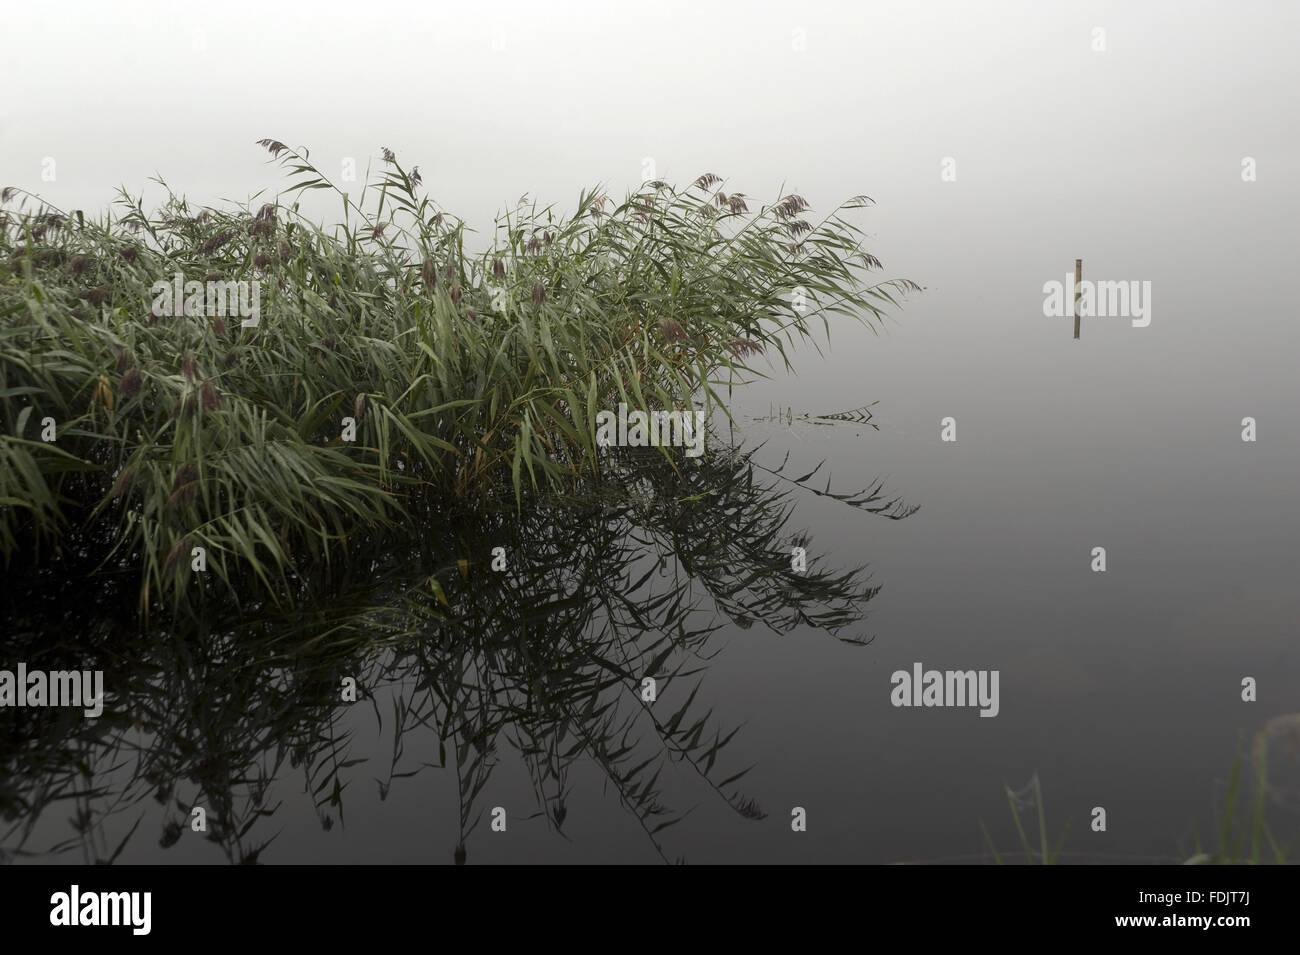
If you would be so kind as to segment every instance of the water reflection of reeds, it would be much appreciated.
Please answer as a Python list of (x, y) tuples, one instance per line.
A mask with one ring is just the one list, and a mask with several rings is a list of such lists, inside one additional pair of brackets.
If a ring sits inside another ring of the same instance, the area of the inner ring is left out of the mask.
[[(0, 710), (0, 809), (8, 826), (0, 843), (12, 856), (79, 853), (86, 862), (111, 861), (133, 840), (155, 836), (164, 847), (198, 835), (187, 830), (190, 806), (206, 807), (209, 837), (232, 862), (256, 862), (274, 839), (281, 787), (301, 778), (326, 829), (347, 821), (348, 793), (377, 779), (380, 797), (428, 771), (454, 775), (459, 796), (457, 862), (485, 818), (481, 795), (498, 762), (509, 757), (525, 765), (539, 811), (555, 831), (564, 832), (576, 767), (594, 765), (656, 852), (669, 860), (668, 831), (685, 813), (664, 797), (664, 779), (683, 772), (717, 803), (744, 818), (762, 819), (763, 807), (741, 787), (750, 765), (735, 750), (736, 730), (710, 710), (706, 678), (715, 632), (729, 624), (783, 632), (809, 626), (851, 643), (865, 640), (855, 628), (878, 589), (862, 568), (827, 570), (811, 548), (805, 574), (791, 569), (791, 547), (806, 540), (789, 525), (798, 482), (745, 453), (721, 450), (681, 468), (655, 451), (614, 451), (607, 476), (572, 497), (425, 515), (396, 543), (389, 534), (351, 534), (346, 563), (304, 564), (291, 593), (272, 601), (250, 573), (239, 606), (190, 591), (172, 618), (139, 624), (133, 581), (120, 574), (95, 574), (74, 555), (55, 570), (38, 568), (6, 589), (6, 654), (46, 668), (104, 668), (109, 696), (102, 719), (91, 723), (69, 710)], [(386, 740), (377, 746), (357, 743), (340, 714), (349, 706), (371, 708)], [(898, 519), (910, 510), (877, 486), (845, 499), (859, 509)], [(51, 844), (37, 844), (38, 823), (62, 805), (71, 807), (71, 833)], [(340, 703), (341, 687), (349, 676), (360, 686), (358, 703)], [(643, 678), (655, 677), (659, 700), (642, 700)], [(492, 548), (504, 548), (507, 570), (492, 571)]]

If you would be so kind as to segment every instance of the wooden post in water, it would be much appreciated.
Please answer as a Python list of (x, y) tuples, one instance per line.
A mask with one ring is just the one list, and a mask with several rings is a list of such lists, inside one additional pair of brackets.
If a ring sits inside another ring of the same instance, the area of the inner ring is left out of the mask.
[(1080, 316), (1079, 307), (1081, 291), (1082, 271), (1082, 260), (1076, 258), (1075, 267), (1074, 321), (1074, 339), (1080, 339)]

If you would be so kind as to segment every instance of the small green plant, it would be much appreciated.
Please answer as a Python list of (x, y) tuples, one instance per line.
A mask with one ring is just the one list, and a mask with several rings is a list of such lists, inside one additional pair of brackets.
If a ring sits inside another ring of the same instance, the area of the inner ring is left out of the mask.
[[(1217, 840), (1213, 851), (1207, 851), (1198, 835), (1195, 840), (1194, 851), (1184, 864), (1287, 864), (1288, 851), (1277, 842), (1266, 818), (1267, 799), (1270, 789), (1267, 768), (1268, 744), (1271, 738), (1297, 718), (1294, 713), (1271, 721), (1256, 736), (1249, 765), (1253, 773), (1254, 788), (1252, 795), (1243, 791), (1243, 760), (1240, 748), (1234, 757), (1217, 829)], [(1249, 798), (1249, 807), (1245, 818), (1241, 819), (1243, 804)]]
[[(1047, 822), (1040, 781), (1035, 773), (1022, 796), (1004, 784), (1004, 791), (1025, 859), (1026, 864), (1054, 865), (1060, 857), (1063, 844), (1070, 827), (1068, 822), (1054, 845), (1049, 846), (1047, 832)], [(1022, 807), (1026, 801), (1035, 810), (1038, 841), (1036, 848), (1030, 840), (1021, 817)], [(998, 865), (1005, 864), (982, 819), (980, 825), (987, 846)]]
[[(1184, 864), (1288, 864), (1289, 851), (1277, 841), (1267, 821), (1266, 810), (1270, 789), (1267, 767), (1268, 746), (1274, 739), (1291, 737), (1292, 743), (1300, 733), (1300, 714), (1288, 714), (1271, 720), (1256, 736), (1249, 761), (1255, 784), (1245, 819), (1240, 818), (1245, 798), (1243, 760), (1240, 747), (1234, 758), (1227, 785), (1225, 801), (1217, 822), (1217, 843), (1212, 851), (1206, 849), (1198, 834), (1193, 852), (1184, 858)], [(1046, 817), (1040, 784), (1036, 773), (1026, 788), (1019, 793), (1003, 786), (1026, 863), (1054, 864), (1061, 860), (1064, 841), (1069, 830), (1069, 822), (1054, 845), (1049, 848)], [(1035, 810), (1038, 840), (1036, 847), (1030, 840), (1021, 813), (1031, 807)], [(986, 845), (996, 864), (1005, 864), (1004, 854), (1000, 852), (981, 819), (980, 825)]]

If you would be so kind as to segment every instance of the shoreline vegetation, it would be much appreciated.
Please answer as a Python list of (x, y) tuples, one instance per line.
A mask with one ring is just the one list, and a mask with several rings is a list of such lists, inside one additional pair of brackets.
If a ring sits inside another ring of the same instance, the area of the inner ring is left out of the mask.
[[(3, 189), (0, 228), (0, 550), (8, 574), (16, 561), (43, 568), (73, 552), (98, 558), (97, 571), (132, 579), (142, 615), (169, 593), (177, 601), (192, 587), (191, 558), (202, 547), (208, 573), (230, 595), (258, 591), (277, 604), (296, 590), (291, 580), (307, 568), (346, 564), (350, 537), (384, 530), (397, 535), (454, 509), (550, 494), (579, 495), (601, 485), (615, 457), (597, 447), (597, 415), (622, 405), (640, 412), (729, 413), (719, 392), (761, 377), (754, 358), (790, 365), (789, 349), (843, 316), (877, 331), (902, 294), (920, 287), (908, 280), (874, 281), (880, 262), (863, 248), (864, 233), (844, 216), (872, 202), (860, 195), (814, 222), (802, 197), (790, 194), (750, 212), (751, 199), (707, 173), (680, 190), (652, 180), (617, 204), (600, 190), (582, 193), (571, 216), (523, 203), (502, 215), (485, 252), (466, 251), (467, 226), (425, 197), (419, 168), (405, 169), (389, 149), (356, 198), (324, 178), (305, 150), (267, 139), (260, 142), (291, 180), (273, 203), (197, 209), (173, 192), (153, 214), (123, 190), (103, 222), (60, 210), (15, 187)], [(342, 202), (343, 221), (327, 230), (299, 212), (300, 194), (330, 189)], [(213, 285), (255, 296), (257, 314), (251, 323), (210, 297)], [(675, 470), (698, 466), (675, 447), (656, 448)], [(175, 307), (158, 310), (158, 285), (176, 282)], [(182, 280), (210, 290), (182, 308)]]

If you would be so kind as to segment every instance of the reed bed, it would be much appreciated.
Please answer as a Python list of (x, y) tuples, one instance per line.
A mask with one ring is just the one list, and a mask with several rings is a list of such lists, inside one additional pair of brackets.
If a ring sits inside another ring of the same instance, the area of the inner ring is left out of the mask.
[[(0, 548), (5, 564), (55, 562), (70, 549), (103, 555), (100, 567), (138, 574), (139, 608), (190, 587), (193, 548), (205, 548), (209, 578), (233, 588), (241, 575), (286, 594), (297, 568), (345, 559), (350, 533), (409, 529), (447, 504), (463, 506), (504, 490), (520, 505), (537, 492), (572, 490), (600, 477), (605, 456), (596, 447), (596, 414), (609, 409), (726, 411), (720, 391), (759, 377), (758, 358), (788, 366), (791, 347), (842, 318), (877, 330), (901, 293), (918, 287), (906, 280), (875, 281), (879, 264), (846, 214), (871, 202), (857, 196), (815, 223), (797, 194), (760, 206), (708, 173), (680, 190), (657, 180), (616, 202), (599, 190), (582, 193), (571, 215), (522, 203), (501, 215), (483, 251), (467, 250), (467, 226), (424, 195), (419, 168), (405, 169), (389, 149), (356, 197), (326, 180), (304, 149), (261, 141), (290, 179), (274, 202), (199, 209), (172, 192), (155, 212), (123, 190), (112, 212), (98, 220), (57, 209), (19, 188), (4, 189), (0, 233)], [(260, 322), (246, 328), (237, 315), (155, 315), (153, 286), (179, 273), (188, 281), (259, 282)], [(301, 196), (331, 189), (341, 202), (342, 221), (325, 228), (300, 211)], [(355, 441), (343, 441), (344, 417), (355, 421)], [(668, 459), (689, 467), (677, 449), (663, 448)]]

